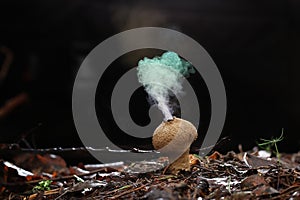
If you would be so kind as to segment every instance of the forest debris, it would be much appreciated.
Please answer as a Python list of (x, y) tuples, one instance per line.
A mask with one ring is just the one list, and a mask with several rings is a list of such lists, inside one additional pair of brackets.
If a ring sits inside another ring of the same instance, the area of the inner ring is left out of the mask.
[(277, 165), (275, 164), (277, 163), (272, 160), (268, 160), (263, 158), (257, 157), (257, 156), (246, 153), (245, 152), (243, 159), (243, 160), (249, 167), (256, 168), (264, 166)]
[[(16, 170), (17, 174), (22, 177), (32, 176), (34, 175), (33, 173), (19, 167), (7, 161), (3, 161), (3, 164), (8, 168)], [(7, 171), (9, 170), (7, 169), (6, 169)]]
[(217, 160), (223, 157), (218, 151), (214, 151), (208, 158), (210, 160)]
[(56, 188), (54, 189), (45, 191), (38, 193), (31, 194), (29, 197), (24, 197), (23, 200), (33, 200), (38, 199), (38, 197), (48, 196), (52, 195), (59, 194), (60, 190), (60, 188)]
[(61, 174), (63, 173), (65, 174), (69, 174), (69, 170), (66, 163), (62, 157), (52, 154), (47, 154), (43, 155), (32, 153), (23, 153), (25, 154), (20, 154), (14, 157), (13, 159), (16, 164), (17, 165), (25, 169), (29, 169), (36, 174), (39, 174), (43, 172), (52, 174), (53, 172)]
[(230, 200), (231, 199), (235, 200), (239, 200), (244, 199), (242, 200), (252, 199), (253, 197), (254, 196), (252, 191), (240, 191), (232, 193)]
[(210, 186), (207, 180), (203, 179), (199, 177), (197, 177), (196, 181), (197, 185), (194, 192), (193, 197), (195, 200), (196, 196), (204, 197), (208, 195), (209, 193), (209, 188)]
[(106, 182), (102, 181), (95, 180), (91, 179), (93, 180), (89, 180), (82, 182), (80, 182), (76, 184), (65, 189), (64, 190), (62, 194), (61, 194), (57, 197), (54, 199), (59, 199), (61, 198), (68, 193), (76, 192), (81, 191), (82, 191), (84, 195), (84, 193), (91, 190), (91, 188), (99, 187), (102, 186), (106, 186), (107, 184)]
[(193, 154), (191, 154), (189, 155), (190, 163), (191, 166), (196, 165), (200, 165), (200, 159), (201, 159), (199, 155)]
[(160, 177), (155, 180), (164, 180), (172, 178), (177, 178), (177, 176), (173, 175), (164, 175)]
[(267, 196), (269, 197), (275, 194), (279, 194), (279, 191), (278, 191), (272, 187), (265, 185), (261, 185), (263, 186), (258, 187), (252, 191), (254, 192), (253, 193), (257, 196)]
[[(273, 162), (276, 164), (249, 168), (244, 162), (239, 159), (239, 154), (231, 152), (224, 155), (220, 154), (216, 159), (207, 159), (199, 158), (199, 164), (192, 165), (191, 172), (183, 172), (176, 175), (163, 175), (163, 169), (145, 173), (128, 173), (121, 168), (118, 170), (104, 167), (111, 164), (101, 165), (95, 165), (101, 167), (90, 171), (86, 169), (83, 164), (71, 168), (78, 168), (70, 171), (76, 175), (61, 175), (47, 179), (44, 177), (34, 177), (39, 180), (28, 181), (23, 177), (14, 180), (13, 176), (18, 176), (17, 172), (12, 169), (6, 173), (6, 180), (10, 181), (2, 185), (0, 195), (0, 199), (8, 199), (9, 195), (17, 199), (65, 199), (79, 198), (80, 199), (155, 199), (159, 198), (172, 199), (274, 199), (287, 199), (292, 198), (296, 199), (300, 197), (300, 168), (288, 168), (294, 165), (283, 165), (277, 162), (277, 157)], [(47, 180), (52, 181), (49, 191), (40, 191), (34, 194), (25, 195), (25, 191), (31, 191), (34, 186), (38, 184), (41, 180)], [(288, 155), (282, 154), (282, 158), (285, 158), (285, 162), (292, 164), (292, 155)], [(245, 152), (247, 157), (250, 152)], [(133, 165), (139, 166), (134, 161)], [(1, 174), (2, 181), (5, 177)], [(151, 163), (156, 161), (147, 161)], [(27, 186), (22, 188), (19, 186)]]
[(256, 174), (245, 178), (245, 179), (241, 181), (240, 185), (242, 190), (250, 190), (258, 186), (263, 185), (267, 185), (267, 183), (263, 177), (257, 174)]
[(154, 189), (153, 188), (150, 192), (145, 195), (143, 199), (153, 200), (164, 199), (175, 199), (175, 198), (172, 193), (168, 192), (164, 190)]
[(271, 157), (271, 153), (265, 150), (259, 150), (257, 153), (257, 157), (266, 159)]
[(124, 168), (124, 172), (130, 173), (134, 174), (141, 173), (153, 172), (161, 169), (167, 166), (167, 158), (164, 160), (160, 159), (151, 161), (137, 161), (132, 163), (126, 167)]
[(69, 168), (70, 172), (70, 174), (87, 174), (91, 171), (86, 170), (76, 166), (71, 167)]
[(88, 164), (84, 165), (84, 167), (85, 169), (90, 171), (98, 169), (107, 168), (120, 168), (120, 169), (124, 167), (124, 162), (122, 161), (120, 162), (107, 163), (103, 164)]
[(224, 177), (212, 178), (207, 178), (201, 177), (206, 180), (207, 180), (210, 185), (217, 185), (222, 186), (220, 185), (227, 186), (230, 184), (232, 186), (233, 186), (240, 183), (240, 181), (230, 180), (232, 178), (228, 177)]
[(223, 186), (221, 187), (219, 187), (217, 188), (207, 196), (206, 197), (205, 199), (221, 199), (221, 197), (225, 197), (230, 195), (230, 192)]

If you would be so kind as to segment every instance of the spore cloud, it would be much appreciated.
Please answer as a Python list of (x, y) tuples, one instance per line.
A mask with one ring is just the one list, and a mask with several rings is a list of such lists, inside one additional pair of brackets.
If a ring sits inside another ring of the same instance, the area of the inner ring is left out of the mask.
[(157, 105), (162, 112), (164, 116), (164, 120), (168, 120), (173, 119), (172, 112), (173, 109), (171, 104), (169, 101), (172, 93), (178, 98), (183, 92), (182, 84), (183, 78), (189, 76), (190, 73), (194, 73), (194, 69), (190, 63), (182, 59), (174, 52), (166, 52), (161, 56), (155, 57), (151, 59), (146, 57), (138, 62), (137, 73), (139, 82), (144, 86), (145, 90), (152, 99)]

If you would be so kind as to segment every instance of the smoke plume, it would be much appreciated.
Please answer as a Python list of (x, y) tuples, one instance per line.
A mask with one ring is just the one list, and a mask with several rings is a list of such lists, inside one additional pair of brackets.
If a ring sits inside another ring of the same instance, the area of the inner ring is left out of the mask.
[(182, 88), (182, 82), (184, 77), (194, 72), (191, 64), (181, 59), (176, 53), (172, 52), (166, 52), (161, 56), (150, 59), (146, 57), (138, 62), (137, 72), (139, 82), (143, 85), (146, 91), (149, 95), (154, 101), (162, 112), (164, 116), (164, 120), (173, 119), (172, 112), (172, 106), (169, 101), (170, 97), (171, 90), (176, 97), (177, 97), (183, 93)]

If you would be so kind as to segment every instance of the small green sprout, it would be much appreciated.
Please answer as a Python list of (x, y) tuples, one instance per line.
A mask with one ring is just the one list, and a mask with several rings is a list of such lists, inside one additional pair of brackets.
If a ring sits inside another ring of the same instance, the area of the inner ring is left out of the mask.
[[(258, 143), (258, 146), (262, 149), (268, 151), (266, 152), (274, 153), (278, 159), (280, 158), (280, 154), (277, 146), (278, 145), (276, 144), (284, 139), (283, 134), (283, 128), (280, 136), (280, 137), (268, 140), (266, 139), (259, 139), (263, 142), (262, 143)], [(275, 150), (274, 152), (273, 148), (274, 146)]]
[(42, 191), (46, 191), (50, 190), (50, 186), (52, 182), (52, 180), (42, 180), (44, 181), (40, 181), (32, 190), (34, 192)]

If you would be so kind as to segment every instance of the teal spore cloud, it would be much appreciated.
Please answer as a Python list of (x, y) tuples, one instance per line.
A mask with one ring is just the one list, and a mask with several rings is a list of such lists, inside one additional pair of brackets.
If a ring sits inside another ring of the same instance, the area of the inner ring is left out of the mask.
[(174, 52), (165, 52), (162, 56), (158, 57), (151, 58), (144, 58), (138, 62), (137, 72), (139, 82), (144, 86), (146, 91), (152, 99), (154, 99), (157, 104), (158, 108), (162, 111), (165, 117), (165, 120), (172, 119), (172, 107), (169, 101), (170, 91), (177, 97), (182, 94), (182, 81), (184, 77), (188, 77), (192, 73), (194, 73), (194, 69), (190, 63), (182, 59)]
[(141, 70), (142, 67), (146, 65), (163, 65), (163, 67), (169, 68), (176, 71), (184, 76), (189, 76), (190, 73), (194, 73), (195, 72), (191, 64), (188, 62), (180, 58), (177, 53), (168, 51), (163, 54), (160, 57), (158, 56), (151, 59), (150, 59), (146, 57), (144, 59), (139, 61), (138, 66), (138, 70)]

